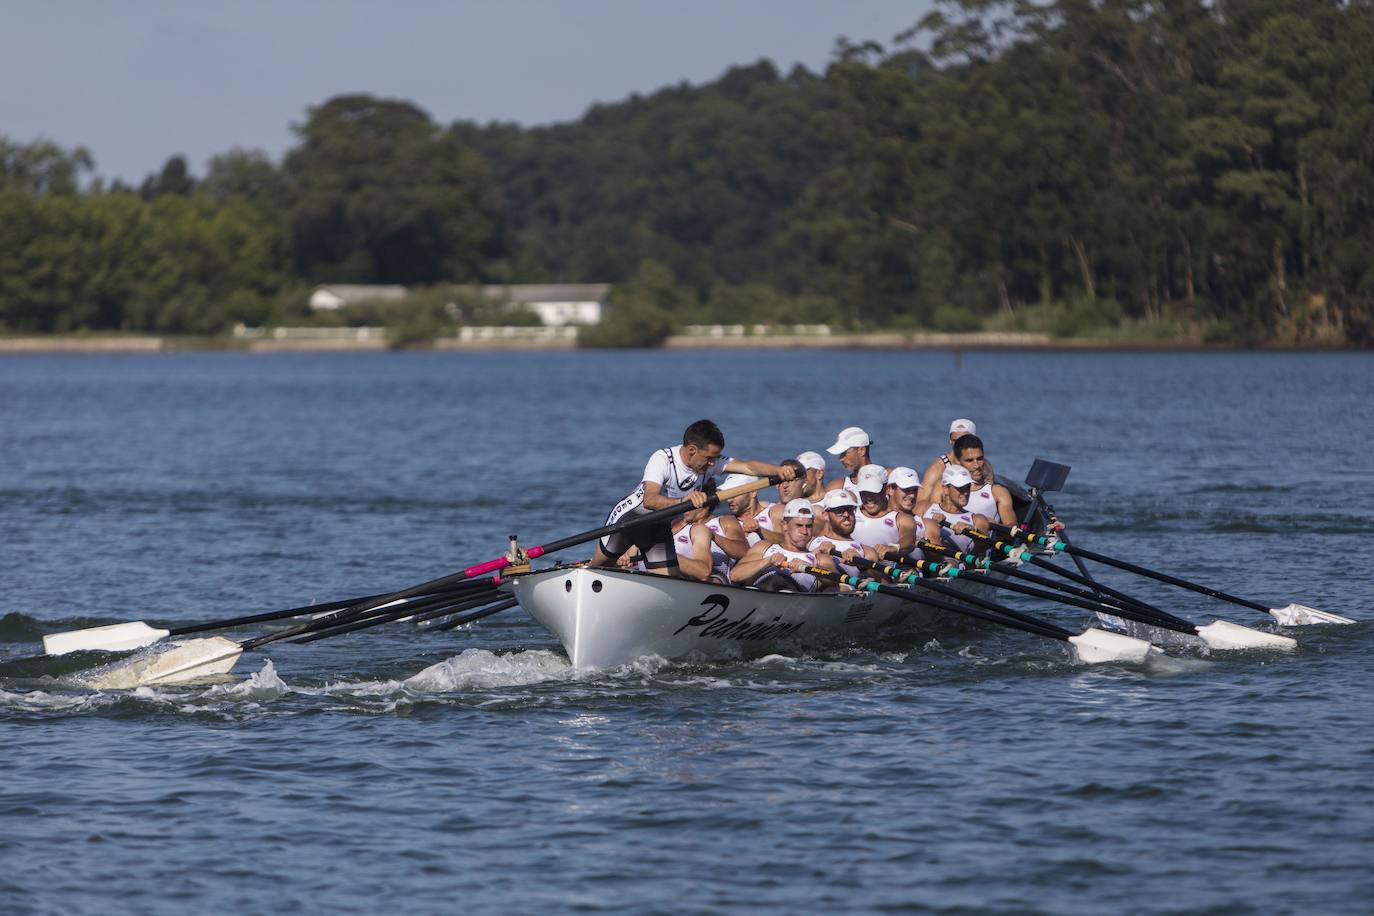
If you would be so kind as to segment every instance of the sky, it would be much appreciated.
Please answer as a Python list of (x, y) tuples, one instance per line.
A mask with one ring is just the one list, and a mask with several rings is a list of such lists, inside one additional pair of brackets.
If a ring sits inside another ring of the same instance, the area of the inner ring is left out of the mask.
[(769, 58), (784, 73), (797, 63), (823, 73), (839, 36), (890, 46), (894, 36), (915, 24), (933, 6), (930, 0), (358, 0), (0, 0), (0, 137), (22, 144), (45, 138), (67, 149), (84, 145), (94, 156), (98, 176), (137, 184), (175, 154), (186, 155), (194, 174), (203, 175), (209, 157), (236, 148), (264, 150), (277, 160), (295, 141), (290, 127), (305, 120), (307, 110), (338, 94), (363, 93), (413, 102), (443, 125), (457, 120), (512, 121), (528, 126), (578, 119), (595, 102), (612, 102), (682, 82), (709, 83), (731, 66)]

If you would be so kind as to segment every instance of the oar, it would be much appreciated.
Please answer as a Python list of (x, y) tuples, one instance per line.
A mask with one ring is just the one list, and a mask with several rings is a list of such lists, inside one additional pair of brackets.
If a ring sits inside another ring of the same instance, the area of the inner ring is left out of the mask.
[[(1180, 626), (1190, 628), (1181, 630), (1199, 636), (1210, 648), (1221, 651), (1257, 649), (1293, 650), (1298, 645), (1295, 639), (1277, 634), (1268, 633), (1223, 620), (1216, 620), (1209, 624), (1198, 626), (1095, 580), (1062, 568), (1017, 546), (995, 539), (990, 535), (970, 530), (964, 533), (1016, 560), (1026, 560), (1061, 577), (1089, 586), (1094, 590), (1115, 599), (1111, 606), (1119, 606), (1119, 610), (1100, 612), (1178, 631)], [(1014, 577), (1020, 572), (1001, 564), (993, 567)]]
[[(967, 581), (975, 581), (988, 586), (1061, 603), (1102, 614), (1128, 619), (1151, 626), (1199, 637), (1211, 648), (1218, 650), (1252, 649), (1256, 648), (1293, 649), (1297, 643), (1291, 638), (1259, 631), (1224, 621), (1216, 621), (1203, 627), (1162, 611), (1141, 612), (1127, 602), (1109, 603), (1029, 586), (998, 578), (990, 573)], [(916, 584), (922, 571), (956, 578), (962, 573), (959, 566), (943, 566), (923, 559), (911, 564), (917, 572), (907, 571), (893, 564), (877, 564), (864, 560), (870, 566), (876, 566), (879, 572), (895, 581)], [(996, 572), (1004, 571), (999, 567), (993, 567)]]
[[(328, 614), (314, 620), (274, 633), (239, 642), (220, 636), (198, 639), (176, 645), (155, 655), (141, 657), (99, 669), (80, 680), (86, 686), (96, 689), (128, 689), (140, 686), (177, 683), (229, 672), (242, 653), (282, 639), (325, 629), (338, 620), (335, 614)], [(399, 619), (413, 613), (415, 603), (409, 599), (398, 599), (375, 608), (370, 608), (353, 616), (349, 620), (372, 619), (390, 614)], [(455, 600), (460, 594), (471, 592), (472, 588), (450, 590), (445, 600)], [(435, 595), (423, 599), (433, 602)], [(483, 582), (478, 584), (490, 587), (490, 582)]]
[(437, 631), (447, 631), (463, 625), (501, 612), (518, 605), (518, 598), (508, 598), (500, 603), (466, 613), (450, 621), (446, 621), (431, 628)]
[[(468, 580), (498, 572), (515, 562), (537, 558), (553, 552), (593, 541), (610, 534), (665, 521), (695, 508), (691, 500), (684, 500), (663, 509), (639, 515), (543, 545), (527, 548), (518, 558), (508, 555), (476, 564), (458, 572), (387, 595), (375, 597), (329, 614), (317, 620), (242, 644), (220, 637), (193, 640), (155, 657), (140, 659), (105, 672), (90, 683), (98, 689), (117, 689), (155, 683), (172, 683), (227, 672), (244, 650), (304, 634), (316, 623), (323, 627), (354, 621), (367, 612), (381, 606), (420, 595), (431, 594)], [(708, 495), (705, 505), (712, 508), (721, 501), (776, 485), (782, 478), (771, 476), (740, 486)]]
[(431, 599), (416, 600), (397, 610), (370, 613), (359, 620), (313, 630), (290, 641), (295, 644), (308, 643), (397, 621), (403, 618), (425, 619), (431, 616), (440, 616), (474, 608), (490, 603), (500, 596), (499, 589), (494, 586), (475, 595), (463, 595), (459, 601), (448, 595)]
[(140, 648), (171, 636), (185, 635), (338, 610), (382, 596), (372, 595), (278, 611), (225, 619), (206, 623), (166, 629), (153, 627), (142, 621), (134, 621), (44, 635), (43, 640), (45, 654), (52, 656), (87, 650), (118, 651)]
[(1054, 551), (1066, 553), (1189, 590), (1217, 599), (1271, 615), (1280, 625), (1293, 626), (1323, 623), (1338, 624), (1354, 624), (1356, 620), (1292, 602), (1282, 608), (1273, 608), (1257, 602), (1242, 598), (1165, 573), (1153, 570), (1122, 560), (1070, 545), (1058, 538), (1030, 534), (1020, 529), (1012, 529), (994, 524), (993, 530), (1017, 540), (1023, 540)]
[(979, 600), (953, 589), (949, 590), (961, 601), (980, 606), (989, 605), (996, 609), (993, 613), (923, 594), (915, 594), (909, 589), (885, 585), (876, 581), (840, 573), (820, 567), (811, 566), (806, 572), (863, 590), (886, 594), (906, 600), (1069, 643), (1080, 660), (1089, 664), (1112, 662), (1143, 662), (1151, 653), (1160, 651), (1147, 641), (1091, 627), (1078, 634), (1058, 626), (995, 604)]

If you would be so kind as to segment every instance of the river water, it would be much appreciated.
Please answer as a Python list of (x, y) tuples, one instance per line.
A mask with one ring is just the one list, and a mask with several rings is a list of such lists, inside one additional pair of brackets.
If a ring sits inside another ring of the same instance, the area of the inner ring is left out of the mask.
[[(1037, 456), (1074, 466), (1056, 507), (1080, 545), (1276, 605), (1296, 601), (1374, 621), (1369, 549), (1374, 502), (1374, 357), (1367, 354), (1142, 354), (948, 353), (675, 353), (35, 356), (0, 360), (0, 910), (7, 914), (94, 912), (528, 912), (540, 909), (638, 913), (797, 911), (992, 913), (1369, 913), (1374, 907), (1373, 625), (1299, 628), (1297, 652), (1210, 655), (1182, 646), (1172, 667), (1078, 666), (1056, 642), (975, 627), (814, 654), (706, 664), (647, 659), (616, 670), (573, 671), (555, 641), (517, 609), (450, 633), (398, 625), (245, 655), (229, 683), (105, 693), (78, 688), (54, 661), (26, 662), (43, 633), (132, 619), (181, 624), (398, 589), (501, 554), (512, 531), (536, 544), (598, 526), (650, 455), (702, 415), (722, 424), (729, 454), (773, 460), (828, 445), (841, 427), (859, 424), (875, 435), (877, 460), (922, 466), (942, 450), (950, 418), (974, 417), (998, 472), (1019, 477)], [(1264, 615), (1107, 570), (1103, 579), (1188, 617), (1265, 624)], [(1015, 606), (1081, 628), (1084, 614), (1027, 598)]]

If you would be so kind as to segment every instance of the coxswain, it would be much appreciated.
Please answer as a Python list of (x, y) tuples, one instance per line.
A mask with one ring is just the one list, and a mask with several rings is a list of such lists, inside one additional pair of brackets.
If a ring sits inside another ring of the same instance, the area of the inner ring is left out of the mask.
[(887, 489), (887, 474), (881, 466), (871, 465), (862, 469), (856, 484), (859, 505), (852, 537), (861, 544), (879, 549), (890, 545), (895, 546), (903, 553), (908, 553), (915, 545), (919, 530), (914, 518), (890, 504)]
[(853, 489), (861, 468), (872, 463), (870, 453), (872, 442), (870, 437), (861, 427), (848, 427), (840, 432), (835, 443), (826, 450), (837, 457), (847, 475), (829, 481), (825, 486), (827, 491), (843, 487)]
[(803, 592), (813, 592), (833, 589), (834, 585), (827, 579), (818, 579), (815, 575), (805, 572), (807, 567), (816, 566), (832, 570), (836, 567), (834, 561), (829, 555), (818, 554), (808, 548), (812, 540), (815, 514), (810, 502), (804, 498), (794, 498), (784, 506), (781, 544), (761, 542), (753, 546), (747, 555), (734, 566), (731, 579), (737, 584), (750, 584), (771, 590), (789, 590)]
[[(684, 432), (681, 445), (659, 449), (650, 456), (638, 487), (619, 502), (607, 516), (607, 525), (676, 505), (685, 500), (700, 508), (706, 505), (708, 497), (703, 488), (712, 475), (720, 473), (739, 473), (757, 477), (776, 475), (787, 481), (797, 476), (794, 471), (764, 462), (721, 457), (725, 439), (717, 425), (708, 418), (692, 423)], [(661, 522), (614, 533), (603, 538), (597, 546), (590, 566), (611, 566), (633, 544), (640, 548), (648, 571), (662, 575), (679, 575), (674, 548), (674, 536), (668, 523)]]
[(820, 504), (826, 518), (827, 534), (813, 537), (807, 549), (818, 554), (826, 554), (833, 549), (841, 554), (840, 563), (850, 575), (858, 575), (858, 570), (852, 564), (855, 557), (859, 556), (874, 561), (881, 559), (873, 547), (866, 546), (853, 539), (858, 503), (851, 491), (842, 488), (826, 493)]
[[(968, 511), (967, 505), (974, 482), (967, 470), (960, 465), (954, 464), (943, 470), (936, 498), (923, 505), (917, 505), (927, 523), (928, 539), (934, 541), (938, 539), (951, 544), (961, 551), (972, 551), (973, 540), (962, 533), (970, 527), (986, 533), (989, 529), (987, 517)], [(941, 527), (941, 521), (949, 523), (949, 528)]]
[(922, 475), (922, 498), (928, 501), (934, 500), (941, 484), (941, 474), (945, 468), (957, 463), (957, 457), (954, 453), (953, 444), (961, 436), (968, 434), (976, 434), (976, 424), (971, 419), (959, 418), (951, 422), (949, 429), (950, 450), (934, 459), (927, 467)]
[(959, 464), (968, 471), (975, 487), (971, 492), (967, 506), (968, 511), (985, 516), (990, 520), (1005, 525), (1014, 525), (1016, 521), (1015, 511), (1010, 491), (1003, 485), (996, 482), (991, 465), (986, 460), (982, 440), (971, 432), (955, 440), (953, 451)]

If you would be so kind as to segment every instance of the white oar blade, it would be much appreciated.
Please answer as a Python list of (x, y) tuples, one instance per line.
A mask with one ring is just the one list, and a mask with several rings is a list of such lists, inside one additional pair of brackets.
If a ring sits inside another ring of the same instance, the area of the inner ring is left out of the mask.
[(54, 656), (85, 650), (119, 651), (140, 648), (158, 641), (169, 634), (168, 630), (154, 628), (140, 621), (136, 621), (46, 635), (43, 637), (44, 653)]
[(1159, 651), (1148, 641), (1118, 633), (1093, 628), (1089, 628), (1082, 633), (1068, 638), (1080, 660), (1087, 664), (1120, 662), (1143, 663), (1152, 651)]
[(1271, 608), (1269, 612), (1281, 626), (1295, 626), (1325, 624), (1353, 624), (1357, 622), (1350, 618), (1295, 603), (1291, 603), (1282, 608)]
[(239, 644), (223, 637), (211, 637), (182, 643), (167, 651), (111, 667), (86, 680), (86, 685), (98, 690), (127, 689), (158, 684), (174, 684), (229, 672), (241, 654), (242, 648)]
[(1256, 630), (1226, 621), (1218, 620), (1210, 624), (1197, 628), (1197, 633), (1211, 649), (1226, 651), (1256, 649), (1291, 651), (1297, 647), (1297, 641), (1289, 637)]

